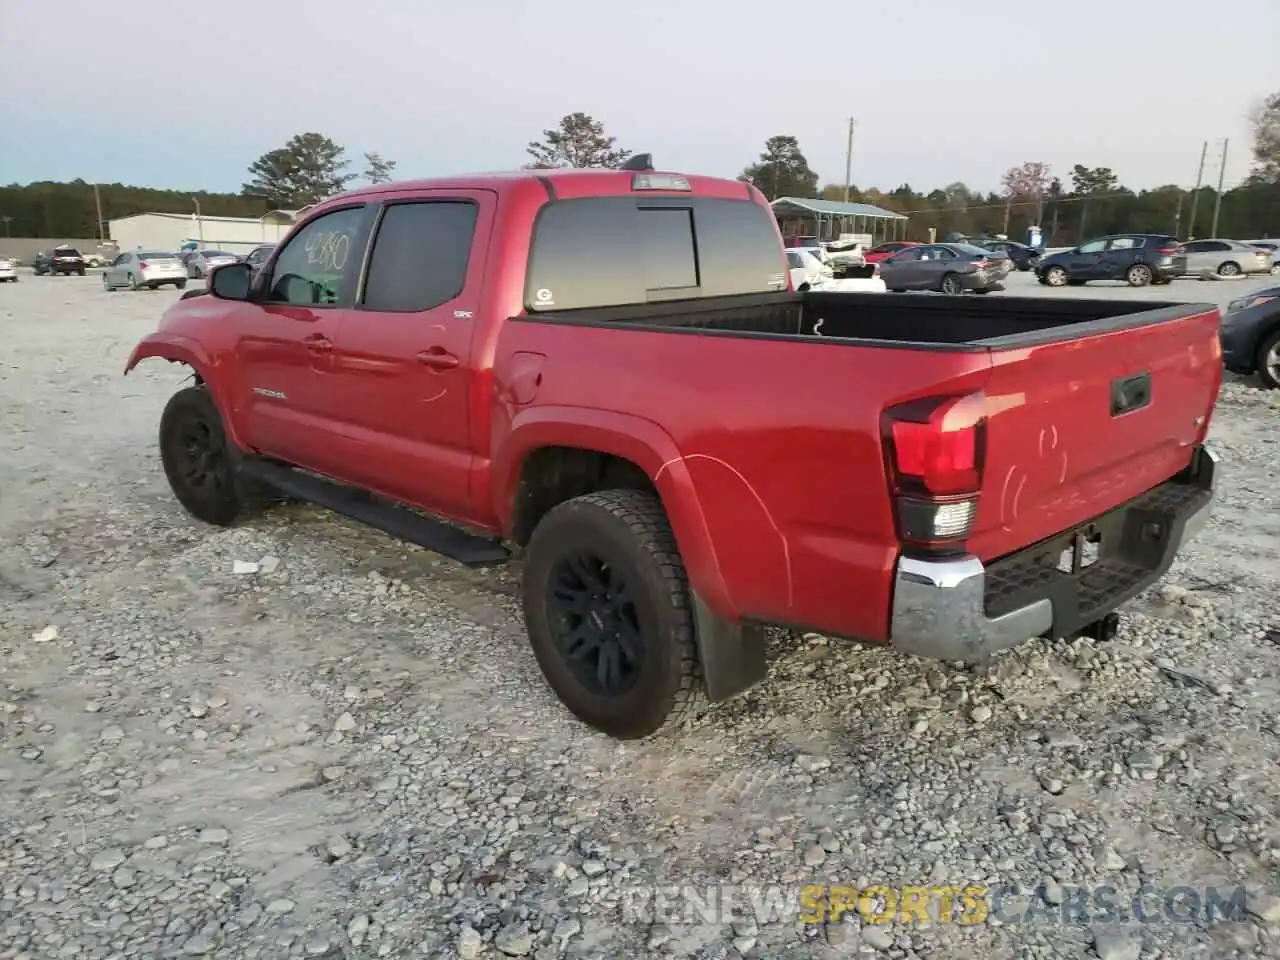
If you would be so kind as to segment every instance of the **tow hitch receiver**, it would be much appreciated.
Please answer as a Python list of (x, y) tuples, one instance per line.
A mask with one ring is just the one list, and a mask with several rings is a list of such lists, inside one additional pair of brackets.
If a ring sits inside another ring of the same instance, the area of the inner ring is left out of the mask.
[(1087, 624), (1079, 631), (1078, 636), (1091, 638), (1099, 642), (1111, 642), (1118, 636), (1120, 620), (1119, 613), (1111, 612), (1099, 619)]

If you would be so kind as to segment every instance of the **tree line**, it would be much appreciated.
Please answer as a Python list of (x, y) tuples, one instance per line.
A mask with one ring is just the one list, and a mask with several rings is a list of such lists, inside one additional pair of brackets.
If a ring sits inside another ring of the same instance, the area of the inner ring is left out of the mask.
[[(1077, 164), (1060, 175), (1043, 162), (1029, 161), (1005, 170), (999, 190), (979, 191), (959, 181), (923, 193), (904, 183), (891, 190), (827, 183), (809, 165), (795, 136), (770, 137), (758, 159), (743, 170), (739, 178), (753, 183), (772, 200), (782, 196), (863, 202), (910, 216), (907, 237), (926, 240), (932, 228), (941, 239), (952, 234), (1024, 236), (1029, 225), (1039, 225), (1050, 245), (1074, 244), (1090, 236), (1126, 231), (1165, 232), (1181, 237), (1209, 235), (1217, 210), (1217, 235), (1247, 239), (1280, 234), (1280, 94), (1269, 96), (1253, 115), (1253, 170), (1244, 183), (1219, 195), (1211, 185), (1196, 191), (1174, 184), (1136, 191), (1124, 186), (1114, 169)], [(103, 221), (143, 212), (195, 213), (213, 216), (260, 216), (272, 209), (295, 209), (340, 192), (358, 180), (376, 184), (392, 180), (397, 162), (366, 152), (359, 172), (352, 170), (344, 148), (320, 133), (302, 133), (252, 162), (240, 193), (189, 192), (106, 184), (95, 185), (81, 181), (0, 186), (0, 225), (13, 237), (91, 237), (99, 235), (99, 204)], [(594, 117), (578, 112), (567, 115), (526, 147), (528, 169), (620, 167), (630, 156)]]

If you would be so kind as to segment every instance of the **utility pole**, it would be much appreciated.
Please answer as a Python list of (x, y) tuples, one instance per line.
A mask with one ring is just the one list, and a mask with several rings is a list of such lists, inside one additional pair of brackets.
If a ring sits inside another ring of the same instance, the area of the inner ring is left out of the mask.
[(99, 189), (98, 185), (95, 181), (94, 185), (95, 205), (96, 206), (99, 240), (100, 244), (105, 241), (105, 231)]
[(1195, 229), (1199, 192), (1202, 185), (1204, 168), (1207, 154), (1208, 140), (1203, 143), (1196, 183), (1193, 193), (1187, 235), (1188, 240), (1195, 238)]
[(0, 220), (4, 223), (6, 238), (11, 238), (10, 228), (10, 224), (14, 217), (7, 216), (0, 216)]
[(846, 160), (846, 171), (844, 193), (844, 203), (850, 202), (851, 182), (851, 170), (855, 128), (856, 122), (853, 118), (849, 118), (848, 123), (848, 134)]
[(197, 222), (199, 243), (200, 248), (204, 249), (203, 227), (199, 200), (194, 197), (192, 198), (195, 210), (195, 217)]
[(1222, 150), (1218, 183), (1212, 220), (1211, 237), (1217, 237), (1219, 219), (1225, 175), (1225, 169), (1228, 151), (1229, 139), (1223, 139)]

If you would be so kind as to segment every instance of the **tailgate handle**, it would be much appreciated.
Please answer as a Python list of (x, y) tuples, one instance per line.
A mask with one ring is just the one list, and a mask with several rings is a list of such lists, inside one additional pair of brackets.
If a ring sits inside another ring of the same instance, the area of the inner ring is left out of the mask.
[(1151, 401), (1151, 377), (1149, 371), (1114, 380), (1111, 386), (1111, 415), (1115, 417), (1148, 406)]

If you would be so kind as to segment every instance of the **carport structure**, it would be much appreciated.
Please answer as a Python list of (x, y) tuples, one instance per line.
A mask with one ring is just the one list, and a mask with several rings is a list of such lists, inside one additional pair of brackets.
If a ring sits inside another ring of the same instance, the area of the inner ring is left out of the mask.
[(772, 201), (771, 206), (786, 235), (798, 234), (816, 236), (822, 241), (837, 240), (841, 234), (870, 234), (873, 242), (905, 238), (908, 217), (890, 210), (863, 203), (852, 203), (806, 198), (783, 197)]

